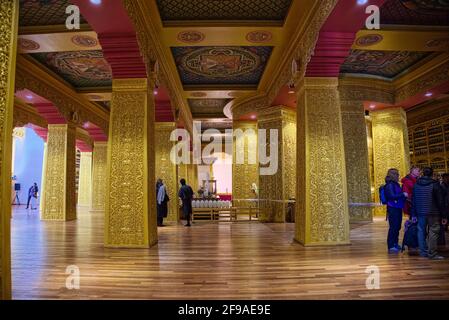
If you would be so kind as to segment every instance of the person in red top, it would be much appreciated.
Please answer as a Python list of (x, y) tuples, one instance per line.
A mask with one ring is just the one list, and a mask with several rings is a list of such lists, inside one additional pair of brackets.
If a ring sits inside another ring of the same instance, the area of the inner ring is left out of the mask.
[(406, 215), (410, 216), (411, 208), (411, 202), (413, 193), (413, 189), (418, 177), (420, 177), (421, 173), (421, 172), (420, 168), (413, 166), (415, 167), (412, 167), (409, 174), (401, 180), (402, 186), (402, 190), (408, 194), (408, 197), (405, 205), (403, 209), (403, 211)]

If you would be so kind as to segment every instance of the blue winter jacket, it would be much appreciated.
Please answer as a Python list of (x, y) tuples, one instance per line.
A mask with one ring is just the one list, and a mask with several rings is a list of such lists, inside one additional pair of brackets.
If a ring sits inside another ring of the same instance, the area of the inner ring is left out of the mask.
[(397, 208), (401, 209), (403, 208), (405, 204), (406, 198), (398, 182), (395, 182), (391, 181), (386, 184), (385, 189), (385, 194), (387, 201), (388, 199), (387, 207)]

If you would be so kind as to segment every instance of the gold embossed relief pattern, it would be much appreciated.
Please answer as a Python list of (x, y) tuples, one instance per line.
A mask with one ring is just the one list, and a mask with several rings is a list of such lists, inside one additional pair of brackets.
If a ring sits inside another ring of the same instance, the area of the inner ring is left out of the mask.
[(83, 206), (91, 206), (92, 186), (92, 152), (81, 152), (80, 167), (79, 187), (78, 192), (78, 205)]
[[(405, 176), (408, 172), (410, 164), (410, 159), (408, 137), (408, 132), (406, 120), (406, 115), (403, 109), (399, 108), (394, 108), (370, 113), (372, 120), (373, 148), (374, 164), (374, 177), (376, 200), (379, 203), (379, 197), (378, 190), (379, 186), (385, 183), (385, 177), (389, 168), (397, 168), (400, 172), (401, 177)], [(376, 215), (385, 215), (385, 207), (378, 207), (375, 212)]]
[[(237, 201), (235, 200), (255, 199), (256, 195), (252, 191), (252, 184), (255, 183), (259, 189), (259, 170), (258, 163), (252, 164), (249, 163), (249, 158), (248, 147), (250, 143), (257, 145), (257, 129), (258, 131), (257, 122), (245, 122), (233, 121), (233, 130), (241, 129), (245, 132), (246, 129), (254, 130), (254, 134), (249, 135), (247, 139), (246, 136), (239, 138), (235, 138), (233, 142), (233, 161), (232, 196), (234, 200), (234, 205), (241, 206), (254, 206), (257, 204), (244, 201)], [(236, 164), (236, 148), (239, 143), (238, 139), (244, 139), (244, 164)], [(254, 152), (258, 153), (257, 148)]]
[(363, 103), (362, 101), (341, 101), (341, 107), (345, 152), (346, 168), (348, 192), (349, 209), (350, 221), (372, 221), (372, 209), (367, 205), (360, 205), (371, 203), (371, 187), (369, 175), (368, 147), (367, 144), (367, 133)]
[(97, 211), (104, 211), (105, 209), (106, 196), (107, 182), (107, 142), (94, 142), (93, 159), (92, 194), (92, 204), (91, 209)]
[(304, 180), (298, 179), (297, 201), (305, 203), (298, 205), (296, 229), (297, 240), (306, 245), (332, 245), (349, 243), (349, 223), (344, 149), (343, 144), (343, 135), (339, 102), (339, 96), (337, 88), (337, 79), (324, 79), (320, 78), (314, 79), (306, 78), (301, 87), (298, 102), (298, 169), (297, 173), (298, 177), (303, 176)]
[[(155, 208), (155, 190), (150, 194), (149, 185), (154, 189), (153, 181), (150, 181), (148, 173), (151, 171), (149, 150), (147, 136), (149, 132), (149, 122), (154, 120), (149, 109), (155, 108), (148, 102), (147, 79), (132, 79), (130, 80), (114, 80), (113, 88), (108, 153), (108, 170), (109, 188), (107, 194), (105, 240), (107, 246), (120, 247), (147, 247), (153, 244), (155, 237), (148, 234), (154, 230), (150, 224), (156, 224), (156, 218), (149, 202), (150, 196)], [(149, 134), (154, 135), (154, 131)]]
[(270, 138), (269, 133), (271, 128), (278, 130), (278, 168), (277, 172), (273, 175), (260, 175), (260, 190), (261, 208), (261, 214), (259, 220), (273, 222), (286, 222), (287, 201), (283, 203), (280, 201), (285, 201), (296, 197), (295, 178), (296, 180), (296, 115), (291, 111), (284, 110), (278, 107), (274, 112), (267, 115), (260, 115), (258, 125), (260, 129), (265, 129), (267, 133), (266, 141), (268, 154), (270, 151)]
[(76, 171), (76, 131), (75, 126), (71, 124), (65, 125), (48, 125), (47, 150), (45, 180), (45, 194), (43, 194), (43, 206), (41, 216), (42, 220), (50, 220), (63, 221), (76, 219), (76, 196), (75, 189), (76, 183), (75, 179)]
[(10, 250), (10, 217), (11, 207), (10, 205), (11, 179), (12, 130), (13, 114), (15, 61), (17, 41), (17, 30), (19, 5), (17, 0), (5, 0), (0, 2), (0, 20), (2, 25), (0, 39), (0, 299), (11, 299), (11, 293)]
[(177, 222), (179, 214), (177, 196), (177, 184), (176, 165), (170, 159), (170, 153), (174, 143), (170, 141), (170, 134), (176, 127), (175, 123), (156, 123), (156, 133), (155, 138), (157, 142), (155, 146), (156, 154), (156, 179), (160, 178), (163, 180), (170, 199), (169, 203), (168, 214), (166, 221), (173, 222)]

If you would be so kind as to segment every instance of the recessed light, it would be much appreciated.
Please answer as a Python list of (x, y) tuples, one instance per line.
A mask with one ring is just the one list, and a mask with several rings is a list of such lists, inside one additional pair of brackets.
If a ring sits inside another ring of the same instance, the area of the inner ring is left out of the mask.
[(429, 92), (425, 94), (426, 97), (430, 97), (433, 96), (433, 93)]
[(375, 109), (376, 106), (373, 104), (371, 106), (370, 104), (370, 109)]
[(357, 0), (357, 4), (360, 5), (364, 5), (368, 3), (368, 0)]
[(101, 5), (102, 1), (103, 0), (90, 0), (91, 3), (95, 5)]
[(250, 118), (254, 120), (256, 119), (256, 115), (251, 115), (251, 117)]
[(28, 94), (29, 95), (24, 96), (27, 98), (25, 99), (32, 100), (33, 98), (33, 96)]
[(158, 90), (154, 90), (153, 93), (154, 95), (158, 95)]

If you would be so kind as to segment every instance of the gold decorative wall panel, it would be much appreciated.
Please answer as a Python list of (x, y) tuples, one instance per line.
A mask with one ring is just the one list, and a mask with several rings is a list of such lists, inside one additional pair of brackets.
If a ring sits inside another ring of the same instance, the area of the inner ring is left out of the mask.
[(297, 123), (297, 204), (295, 239), (305, 245), (336, 245), (349, 243), (349, 220), (344, 145), (338, 86), (338, 78), (305, 78), (300, 84), (298, 96)]
[(0, 19), (2, 26), (0, 33), (0, 51), (1, 55), (0, 64), (0, 299), (11, 299), (10, 233), (10, 221), (11, 207), (10, 203), (11, 189), (11, 170), (13, 117), (15, 61), (17, 45), (17, 36), (19, 4), (17, 0), (2, 0), (0, 3)]
[(92, 189), (92, 152), (81, 152), (80, 167), (79, 181), (78, 198), (78, 206), (86, 206), (91, 207)]
[(42, 197), (43, 202), (41, 216), (42, 220), (66, 221), (76, 219), (76, 158), (76, 141), (75, 137), (76, 133), (76, 127), (72, 124), (67, 124), (63, 125), (48, 125), (46, 169), (45, 176), (45, 193)]
[(156, 135), (155, 133), (157, 144), (155, 145), (156, 155), (156, 179), (161, 178), (164, 182), (170, 198), (168, 210), (168, 215), (165, 221), (172, 222), (178, 222), (179, 216), (177, 190), (178, 189), (177, 185), (176, 165), (170, 159), (170, 152), (175, 143), (170, 141), (170, 135), (172, 131), (176, 129), (176, 124), (172, 122), (165, 123), (156, 123)]
[[(248, 148), (249, 144), (257, 146), (258, 140), (257, 132), (258, 128), (256, 122), (233, 121), (233, 128), (234, 132), (239, 129), (249, 134), (233, 138), (233, 161), (232, 184), (232, 197), (234, 201), (234, 205), (241, 206), (249, 206), (249, 202), (239, 201), (237, 200), (256, 199), (257, 195), (252, 190), (252, 185), (255, 184), (259, 189), (259, 168), (257, 160), (258, 156), (257, 155), (258, 150), (256, 146), (252, 152), (256, 152), (256, 155), (249, 155)], [(240, 143), (244, 148), (244, 164), (236, 164), (236, 149)], [(256, 160), (255, 164), (248, 163), (251, 156), (255, 156)], [(249, 131), (246, 130), (253, 130), (253, 132)]]
[(93, 159), (92, 182), (92, 199), (91, 210), (96, 211), (105, 211), (107, 183), (107, 151), (108, 147), (107, 142), (95, 142), (93, 152)]
[[(377, 202), (380, 202), (378, 191), (379, 186), (385, 183), (385, 179), (388, 169), (393, 168), (397, 168), (400, 172), (401, 177), (405, 176), (409, 171), (410, 163), (409, 145), (406, 114), (402, 108), (394, 108), (370, 113), (372, 120), (373, 147), (374, 167), (374, 177), (375, 197)], [(378, 207), (375, 211), (375, 215), (385, 215), (385, 207)]]
[[(278, 131), (278, 136), (279, 142), (277, 150), (278, 154), (278, 171), (273, 175), (259, 175), (260, 186), (261, 212), (259, 219), (260, 221), (273, 222), (286, 222), (287, 201), (296, 197), (296, 132), (296, 113), (288, 108), (279, 106), (271, 109), (271, 111), (263, 114), (259, 114), (258, 125), (258, 129), (266, 129), (266, 144), (270, 145), (270, 138), (269, 133), (271, 128)], [(275, 153), (267, 146), (267, 152)], [(262, 167), (267, 167), (267, 164)]]
[(108, 186), (105, 216), (105, 245), (109, 247), (148, 247), (157, 243), (155, 178), (154, 119), (154, 101), (153, 96), (154, 82), (146, 79), (122, 79), (113, 81), (113, 85), (108, 152)]
[(371, 186), (369, 172), (369, 168), (367, 138), (367, 131), (366, 127), (364, 106), (362, 101), (352, 100), (340, 100), (343, 130), (345, 154), (348, 194), (350, 221), (372, 221), (372, 209), (368, 204), (372, 203), (371, 192)]

